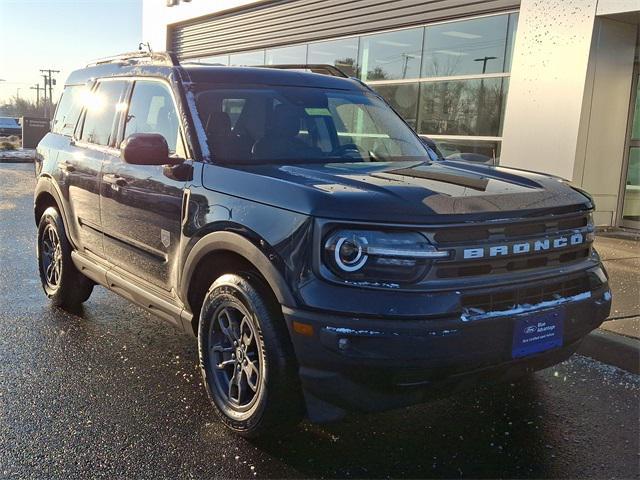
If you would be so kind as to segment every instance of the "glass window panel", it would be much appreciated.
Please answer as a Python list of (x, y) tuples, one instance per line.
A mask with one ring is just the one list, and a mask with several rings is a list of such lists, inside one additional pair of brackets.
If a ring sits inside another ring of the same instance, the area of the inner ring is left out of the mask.
[(322, 42), (309, 44), (308, 51), (307, 63), (312, 64), (326, 64), (333, 65), (340, 69), (350, 76), (358, 76), (357, 66), (358, 50), (358, 38), (348, 38), (339, 40)]
[(486, 136), (499, 136), (502, 112), (503, 96), (502, 79), (498, 78), (433, 82), (423, 82), (421, 86), (418, 129), (419, 133), (424, 134)]
[(87, 91), (85, 86), (66, 86), (57, 109), (53, 123), (53, 132), (69, 136), (73, 134), (79, 116), (83, 106), (83, 96), (87, 96)]
[(403, 117), (405, 121), (415, 129), (417, 124), (418, 91), (420, 86), (417, 82), (410, 84), (386, 85), (375, 85), (374, 89)]
[(507, 99), (509, 88), (510, 77), (506, 77), (502, 79), (502, 93), (501, 104), (500, 117), (499, 134), (502, 135), (504, 123), (506, 107)]
[(453, 22), (426, 27), (424, 56), (422, 71), (423, 77), (464, 75), (503, 72), (506, 43), (507, 39), (508, 15), (500, 15), (470, 20)]
[(627, 174), (626, 178), (623, 205), (623, 219), (640, 222), (640, 147), (634, 147), (629, 149), (629, 157)]
[(219, 64), (227, 66), (229, 65), (229, 56), (227, 55), (218, 55), (220, 56), (215, 56), (207, 57), (199, 59), (198, 60), (199, 63), (214, 64)]
[(228, 115), (230, 123), (230, 127), (234, 128), (239, 118), (243, 111), (246, 104), (246, 99), (242, 98), (235, 99), (233, 98), (226, 98), (222, 100), (222, 112)]
[(423, 28), (419, 28), (361, 37), (359, 64), (361, 68), (361, 77), (363, 81), (418, 78), (420, 74), (420, 69), (422, 56)]
[(237, 66), (245, 66), (260, 65), (264, 65), (264, 57), (265, 53), (263, 49), (259, 51), (230, 54), (230, 65)]
[(175, 153), (179, 136), (179, 122), (172, 96), (167, 86), (160, 82), (139, 80), (135, 82), (134, 89), (126, 119), (124, 138), (136, 133), (159, 133), (166, 139), (170, 153)]
[(504, 72), (510, 72), (511, 70), (513, 51), (518, 21), (518, 13), (514, 13), (509, 16), (509, 26), (505, 59), (505, 65)]
[(266, 65), (295, 64), (306, 64), (307, 49), (307, 45), (298, 45), (295, 46), (266, 50)]
[[(411, 129), (378, 98), (363, 92), (328, 89), (320, 93), (317, 88), (274, 86), (248, 86), (229, 89), (205, 84), (198, 87), (196, 97), (198, 112), (204, 126), (213, 157), (222, 161), (255, 164), (313, 163), (371, 161), (404, 161), (417, 158), (424, 159), (425, 150)], [(232, 128), (234, 112), (237, 117)]]
[(638, 77), (637, 83), (637, 87), (635, 103), (635, 108), (633, 112), (633, 121), (632, 125), (631, 138), (635, 140), (640, 140), (640, 77)]
[(126, 83), (123, 81), (104, 81), (99, 84), (96, 89), (85, 96), (84, 101), (86, 112), (81, 137), (82, 140), (90, 143), (107, 146), (111, 143), (112, 136), (115, 117), (122, 105), (120, 101)]
[(489, 141), (469, 139), (433, 139), (443, 156), (449, 160), (460, 160), (480, 164), (494, 165), (498, 163), (500, 145), (500, 141)]

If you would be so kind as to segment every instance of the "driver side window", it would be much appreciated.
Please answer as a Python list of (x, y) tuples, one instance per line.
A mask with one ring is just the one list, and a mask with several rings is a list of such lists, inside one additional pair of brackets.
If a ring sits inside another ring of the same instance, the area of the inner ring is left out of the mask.
[(139, 80), (135, 82), (126, 120), (124, 134), (125, 138), (135, 133), (157, 133), (163, 135), (167, 142), (171, 154), (175, 153), (180, 147), (179, 134), (179, 121), (171, 93), (166, 85), (156, 81)]

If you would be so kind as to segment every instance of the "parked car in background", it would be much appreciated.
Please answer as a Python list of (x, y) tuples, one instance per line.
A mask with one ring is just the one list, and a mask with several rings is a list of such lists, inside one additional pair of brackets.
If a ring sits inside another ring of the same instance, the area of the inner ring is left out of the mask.
[(172, 54), (129, 54), (93, 64), (70, 74), (51, 129), (37, 147), (35, 203), (39, 271), (43, 289), (54, 304), (74, 309), (88, 299), (96, 283), (104, 286), (197, 337), (203, 384), (221, 421), (234, 431), (251, 436), (293, 426), (305, 415), (317, 422), (340, 420), (347, 411), (377, 411), (418, 403), (451, 390), (489, 381), (516, 379), (569, 358), (588, 333), (609, 315), (611, 300), (608, 278), (594, 246), (593, 201), (586, 193), (547, 175), (443, 159), (429, 140), (420, 138), (373, 90), (357, 80), (300, 71), (180, 64)]
[(11, 117), (0, 117), (0, 136), (21, 136), (22, 132), (21, 126), (18, 119)]

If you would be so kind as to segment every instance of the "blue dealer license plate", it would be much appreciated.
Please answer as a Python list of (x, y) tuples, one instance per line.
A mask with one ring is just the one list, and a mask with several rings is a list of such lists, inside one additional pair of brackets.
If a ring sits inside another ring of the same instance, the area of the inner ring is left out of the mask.
[(563, 339), (564, 309), (555, 309), (531, 313), (520, 316), (515, 319), (512, 349), (512, 358), (519, 358), (531, 355), (562, 346)]

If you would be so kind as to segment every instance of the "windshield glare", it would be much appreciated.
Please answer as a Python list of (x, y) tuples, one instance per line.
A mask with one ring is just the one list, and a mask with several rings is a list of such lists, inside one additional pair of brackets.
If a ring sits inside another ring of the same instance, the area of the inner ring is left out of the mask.
[(215, 163), (252, 164), (271, 164), (391, 161), (423, 160), (428, 157), (425, 147), (405, 123), (382, 101), (372, 94), (358, 92), (302, 87), (269, 87), (226, 88), (203, 85), (196, 93), (197, 109), (206, 133), (212, 158)]

